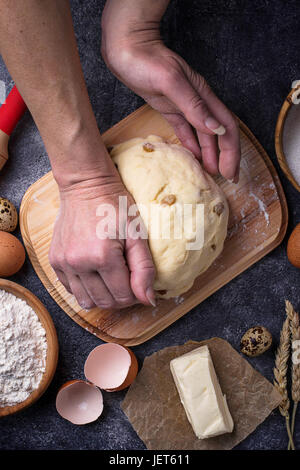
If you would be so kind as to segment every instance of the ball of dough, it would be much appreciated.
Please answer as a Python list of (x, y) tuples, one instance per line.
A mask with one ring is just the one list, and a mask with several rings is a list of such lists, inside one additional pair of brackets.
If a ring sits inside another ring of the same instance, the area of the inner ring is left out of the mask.
[[(219, 187), (214, 181), (202, 168), (191, 152), (180, 145), (166, 143), (162, 138), (155, 136), (149, 136), (145, 139), (136, 138), (114, 146), (111, 151), (111, 156), (117, 167), (124, 184), (133, 197), (137, 204), (142, 218), (148, 231), (148, 240), (156, 270), (154, 288), (159, 297), (168, 298), (175, 297), (185, 292), (191, 288), (196, 277), (205, 272), (222, 251), (227, 232), (229, 210), (225, 196)], [(204, 243), (196, 249), (189, 249), (188, 245), (201, 238), (200, 234), (204, 232)], [(196, 226), (196, 204), (202, 204), (203, 212)], [(179, 221), (180, 210), (184, 212), (186, 218), (181, 231)], [(156, 209), (160, 211), (159, 221), (154, 214)], [(186, 213), (185, 204), (189, 205), (190, 213)]]

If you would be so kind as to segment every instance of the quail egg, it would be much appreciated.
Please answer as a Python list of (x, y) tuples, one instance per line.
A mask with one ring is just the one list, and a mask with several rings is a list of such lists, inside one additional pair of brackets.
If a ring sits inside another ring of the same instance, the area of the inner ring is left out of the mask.
[(8, 199), (4, 198), (0, 198), (0, 230), (3, 231), (8, 232), (12, 232), (16, 229), (18, 222), (18, 215), (17, 211), (15, 207)]
[(243, 336), (240, 344), (241, 352), (248, 356), (253, 357), (258, 356), (262, 354), (269, 349), (272, 343), (272, 336), (270, 332), (266, 328), (262, 326), (255, 326), (246, 331), (246, 332)]

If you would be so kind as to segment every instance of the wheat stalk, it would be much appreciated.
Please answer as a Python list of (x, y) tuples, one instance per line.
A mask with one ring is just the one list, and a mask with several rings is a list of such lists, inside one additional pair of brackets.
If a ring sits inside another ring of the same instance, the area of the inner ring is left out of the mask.
[(281, 396), (282, 400), (279, 406), (280, 413), (285, 417), (287, 416), (289, 411), (290, 403), (288, 396), (287, 387), (287, 375), (288, 363), (290, 347), (290, 321), (287, 317), (283, 324), (283, 326), (280, 335), (280, 343), (276, 355), (274, 371), (274, 384)]
[[(291, 392), (292, 390), (293, 408), (291, 426), (291, 433), (293, 436), (295, 425), (295, 420), (297, 408), (298, 404), (300, 400), (300, 362), (296, 362), (296, 360), (292, 360), (292, 385)], [(286, 313), (288, 318), (290, 322), (290, 331), (292, 340), (292, 344), (294, 344), (294, 341), (300, 341), (300, 328), (299, 315), (294, 309), (291, 303), (286, 299)], [(289, 447), (290, 449), (290, 442)]]
[(274, 374), (274, 384), (276, 388), (280, 394), (282, 398), (279, 408), (280, 413), (285, 417), (286, 427), (289, 438), (290, 443), (293, 450), (295, 449), (291, 433), (289, 421), (290, 421), (289, 414), (290, 401), (288, 396), (287, 385), (287, 376), (288, 364), (290, 349), (290, 321), (288, 317), (287, 317), (283, 324), (283, 326), (280, 335), (280, 341), (279, 346), (277, 350), (275, 361)]

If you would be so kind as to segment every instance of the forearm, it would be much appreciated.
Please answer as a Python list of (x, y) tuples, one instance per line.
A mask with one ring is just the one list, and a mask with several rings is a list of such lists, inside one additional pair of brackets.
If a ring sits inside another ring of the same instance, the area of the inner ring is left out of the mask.
[(67, 0), (0, 0), (0, 51), (9, 71), (26, 103), (37, 125), (45, 144), (56, 179), (62, 185), (75, 182), (80, 178), (89, 178), (99, 173), (104, 175), (112, 171), (110, 159), (106, 157), (106, 152), (99, 133), (86, 88), (76, 44), (69, 4)]

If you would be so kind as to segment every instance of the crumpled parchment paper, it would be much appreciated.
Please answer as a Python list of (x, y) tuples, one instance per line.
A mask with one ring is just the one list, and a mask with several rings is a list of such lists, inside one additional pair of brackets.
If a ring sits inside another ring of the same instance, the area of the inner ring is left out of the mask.
[[(279, 405), (281, 398), (274, 386), (258, 372), (226, 341), (220, 338), (214, 338), (200, 342), (189, 342), (183, 345), (165, 348), (145, 358), (143, 366), (135, 381), (131, 386), (122, 404), (122, 408), (137, 433), (148, 449), (157, 450), (204, 450), (231, 449), (244, 439)], [(170, 371), (170, 360), (205, 344), (209, 347), (216, 372), (223, 392), (226, 396), (228, 404), (234, 423), (234, 431), (230, 433), (208, 439), (200, 440), (196, 437), (187, 418)]]

